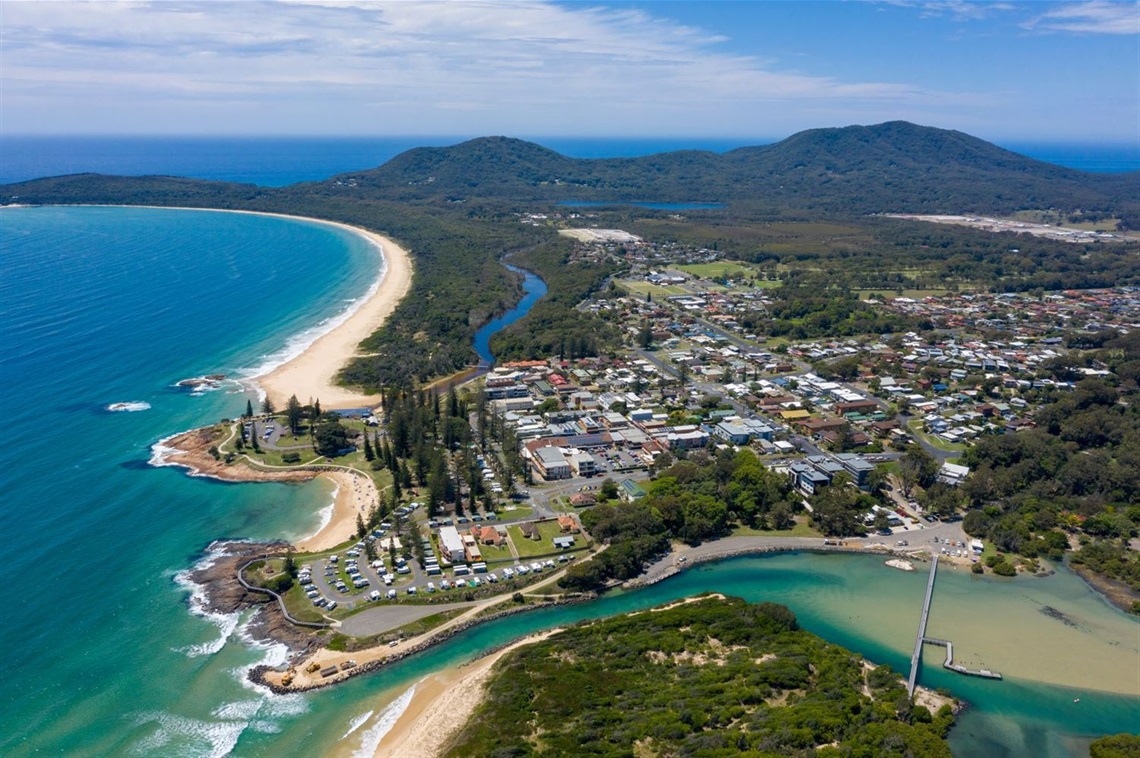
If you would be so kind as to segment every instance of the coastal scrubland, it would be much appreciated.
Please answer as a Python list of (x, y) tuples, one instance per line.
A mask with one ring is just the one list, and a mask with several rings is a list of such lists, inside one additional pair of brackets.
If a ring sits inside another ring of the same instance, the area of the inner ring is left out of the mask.
[(946, 702), (935, 711), (912, 703), (898, 675), (885, 666), (866, 665), (858, 656), (800, 629), (793, 613), (783, 606), (767, 603), (750, 605), (739, 599), (710, 596), (572, 628), (508, 654), (495, 666), (482, 701), (469, 721), (444, 750), (444, 755), (603, 755), (637, 753), (726, 755), (747, 752), (787, 755), (845, 755), (849, 754), (950, 756), (944, 738), (954, 721), (953, 707)]

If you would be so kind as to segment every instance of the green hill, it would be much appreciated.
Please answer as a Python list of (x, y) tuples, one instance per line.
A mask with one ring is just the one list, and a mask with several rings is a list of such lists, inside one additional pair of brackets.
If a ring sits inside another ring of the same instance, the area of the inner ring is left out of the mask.
[(515, 201), (743, 201), (769, 208), (864, 214), (880, 212), (1002, 213), (1020, 209), (1057, 207), (1072, 210), (1123, 210), (1140, 206), (1140, 174), (1104, 177), (1033, 160), (963, 133), (891, 121), (885, 124), (804, 131), (771, 145), (738, 149), (725, 154), (685, 151), (622, 159), (573, 159), (529, 142), (501, 137), (480, 138), (449, 147), (412, 149), (375, 169), (338, 176), (320, 184), (324, 190), (341, 194), (368, 191), (393, 199), (499, 199)]

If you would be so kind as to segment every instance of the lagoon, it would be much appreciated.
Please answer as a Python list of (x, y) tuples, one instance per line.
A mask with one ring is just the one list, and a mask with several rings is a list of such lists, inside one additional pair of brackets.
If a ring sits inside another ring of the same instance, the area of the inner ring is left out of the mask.
[[(1140, 681), (1129, 677), (1140, 661), (1140, 623), (1108, 605), (1073, 574), (1063, 570), (1051, 577), (1008, 580), (945, 570), (938, 577), (929, 634), (953, 639), (964, 660), (982, 660), (1007, 674), (1000, 682), (965, 677), (940, 669), (941, 649), (931, 650), (924, 658), (919, 682), (930, 687), (945, 687), (971, 704), (952, 734), (951, 743), (956, 755), (1058, 757), (1077, 754), (1093, 735), (1135, 729), (1140, 725)], [(384, 710), (420, 678), (435, 670), (460, 664), (521, 635), (588, 619), (642, 609), (701, 592), (716, 591), (754, 601), (774, 601), (792, 607), (804, 628), (901, 672), (906, 671), (925, 586), (925, 572), (901, 572), (884, 566), (881, 557), (846, 554), (791, 553), (739, 558), (699, 566), (649, 588), (611, 593), (594, 602), (546, 609), (487, 623), (413, 658), (332, 689), (308, 695), (312, 710), (302, 723), (287, 726), (279, 736), (247, 732), (238, 745), (240, 754), (269, 755), (284, 745), (297, 744), (301, 750), (346, 755), (359, 750), (368, 733), (393, 714)], [(1037, 681), (1058, 660), (1074, 662), (1063, 670), (1073, 686)], [(1062, 611), (1078, 625), (1074, 628), (1040, 612), (1043, 603)], [(371, 711), (358, 730), (345, 737), (349, 724)], [(1102, 681), (1103, 672), (1115, 668), (1121, 673)], [(1025, 651), (1020, 656), (1009, 656), (1011, 644)]]

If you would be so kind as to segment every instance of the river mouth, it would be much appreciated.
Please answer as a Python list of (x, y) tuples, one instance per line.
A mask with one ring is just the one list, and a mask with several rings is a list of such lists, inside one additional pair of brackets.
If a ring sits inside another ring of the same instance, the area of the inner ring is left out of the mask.
[[(1002, 682), (964, 676), (942, 669), (943, 648), (928, 648), (917, 680), (921, 686), (946, 689), (970, 705), (949, 737), (954, 755), (1059, 758), (1085, 753), (1092, 736), (1134, 730), (1140, 706), (1140, 683), (1134, 673), (1140, 656), (1140, 623), (1108, 605), (1073, 574), (1061, 568), (1050, 578), (995, 579), (939, 568), (927, 634), (954, 640), (956, 660), (981, 662), (1007, 676)], [(611, 592), (592, 602), (533, 611), (480, 625), (391, 668), (343, 685), (343, 692), (377, 693), (367, 701), (370, 709), (394, 698), (425, 673), (460, 665), (514, 639), (549, 628), (640, 610), (710, 591), (789, 606), (805, 629), (906, 676), (925, 589), (926, 571), (902, 572), (884, 566), (882, 556), (799, 552), (739, 557), (699, 565), (649, 587)], [(1079, 626), (1068, 624), (1041, 610), (1048, 605)]]

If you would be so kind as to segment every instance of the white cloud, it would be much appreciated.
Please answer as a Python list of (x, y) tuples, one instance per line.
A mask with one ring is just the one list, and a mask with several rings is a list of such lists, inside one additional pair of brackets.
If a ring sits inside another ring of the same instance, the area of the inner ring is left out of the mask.
[[(722, 37), (633, 9), (558, 5), (542, 2), (265, 2), (39, 3), (6, 1), (0, 4), (0, 67), (5, 131), (44, 131), (50, 118), (58, 131), (74, 131), (78, 125), (97, 131), (267, 131), (365, 133), (478, 133), (510, 129), (516, 133), (616, 132), (614, 127), (686, 130), (705, 125), (705, 133), (725, 131), (726, 119), (768, 115), (778, 124), (781, 103), (829, 102), (859, 111), (882, 103), (935, 104), (962, 97), (905, 83), (850, 81), (780, 68), (767, 60), (722, 51)], [(596, 129), (580, 128), (594, 120), (607, 122)]]
[(1086, 2), (1062, 5), (1036, 17), (1025, 24), (1025, 28), (1046, 31), (1058, 31), (1091, 34), (1135, 35), (1140, 33), (1140, 2), (1108, 2), (1104, 0), (1093, 0)]

